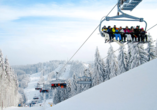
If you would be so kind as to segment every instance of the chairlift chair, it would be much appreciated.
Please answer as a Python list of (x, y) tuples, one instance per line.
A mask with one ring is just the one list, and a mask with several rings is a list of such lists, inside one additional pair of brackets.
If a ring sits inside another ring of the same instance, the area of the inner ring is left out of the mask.
[(42, 90), (41, 88), (40, 92), (43, 93), (48, 93), (50, 91), (46, 89)]
[(65, 80), (52, 80), (51, 83), (51, 88), (61, 87), (62, 88), (66, 88), (67, 85)]
[[(91, 77), (84, 76), (82, 77), (77, 78), (80, 80), (76, 82), (79, 84), (91, 84), (92, 82)], [(89, 79), (86, 81), (84, 80)]]
[(43, 88), (37, 88), (39, 87), (35, 88), (35, 90), (41, 90)]
[(35, 100), (40, 99), (37, 97), (32, 98)]
[[(111, 17), (107, 16), (103, 19), (101, 21), (99, 27), (99, 31), (101, 36), (104, 37), (104, 32), (102, 32), (102, 30), (101, 26), (104, 21), (131, 21), (144, 22), (145, 24), (145, 32), (147, 28), (147, 23), (143, 18), (139, 18), (125, 13), (121, 11), (123, 10), (127, 10), (131, 11), (141, 2), (143, 1), (141, 0), (118, 0), (117, 9), (117, 16), (115, 16)], [(120, 42), (117, 41), (117, 42), (120, 46), (121, 45)], [(121, 15), (118, 14), (121, 13)], [(114, 40), (115, 41), (116, 43), (116, 40)]]
[(36, 104), (36, 102), (34, 101), (32, 101), (31, 104)]
[(32, 103), (31, 104), (35, 105), (33, 104), (37, 104), (34, 102)]
[(51, 80), (50, 84), (51, 82), (51, 88), (53, 88), (53, 89), (58, 87), (62, 88), (66, 88), (67, 87), (66, 80), (59, 79), (57, 78), (58, 72), (56, 72), (56, 80)]
[(37, 83), (37, 88), (36, 86), (35, 90), (41, 90), (43, 86), (41, 85), (43, 84)]

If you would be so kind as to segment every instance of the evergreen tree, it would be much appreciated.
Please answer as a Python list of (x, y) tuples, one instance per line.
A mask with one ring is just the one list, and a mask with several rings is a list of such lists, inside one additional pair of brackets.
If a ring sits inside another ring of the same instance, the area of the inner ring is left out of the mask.
[(54, 94), (53, 103), (56, 104), (60, 102), (61, 102), (60, 91), (57, 89), (55, 89)]
[(150, 41), (148, 42), (147, 49), (146, 48), (148, 55), (148, 61), (149, 61), (156, 58), (156, 54), (155, 47), (154, 48), (152, 37), (150, 35)]
[(111, 45), (108, 51), (108, 55), (106, 61), (106, 71), (108, 75), (109, 79), (115, 76), (117, 76), (118, 65), (115, 54), (114, 53), (113, 48)]
[(126, 63), (127, 64), (126, 58), (127, 58), (125, 50), (124, 52), (124, 47), (122, 45), (120, 48), (118, 59), (118, 66), (119, 66), (118, 70), (118, 74), (120, 74), (126, 71), (127, 71)]
[(10, 68), (9, 63), (7, 57), (5, 59), (5, 71), (8, 77), (10, 78)]
[(131, 68), (133, 68), (137, 67), (142, 64), (148, 61), (148, 54), (145, 50), (142, 44), (133, 44), (132, 51), (131, 49), (132, 53), (130, 60), (132, 61), (131, 66)]
[(133, 44), (131, 43), (128, 44), (128, 48), (127, 61), (126, 59), (127, 63), (126, 64), (127, 70), (130, 70), (131, 68), (131, 64), (133, 59), (131, 59), (132, 51)]
[(155, 46), (156, 53), (156, 57), (157, 55), (157, 39), (156, 42), (156, 48)]
[(95, 84), (96, 82), (96, 86), (97, 85), (104, 81), (104, 77), (105, 73), (104, 63), (100, 56), (98, 48), (96, 50), (95, 56), (94, 69), (95, 76), (96, 80)]
[(72, 96), (77, 94), (78, 89), (77, 84), (77, 78), (74, 72), (72, 82)]

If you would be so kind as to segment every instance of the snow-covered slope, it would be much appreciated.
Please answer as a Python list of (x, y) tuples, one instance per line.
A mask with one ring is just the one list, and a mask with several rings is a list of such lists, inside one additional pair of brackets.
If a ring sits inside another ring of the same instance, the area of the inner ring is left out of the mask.
[(71, 65), (67, 65), (64, 70), (64, 71), (59, 78), (62, 79), (68, 79), (69, 77), (69, 76)]
[[(47, 108), (46, 110), (157, 110), (157, 73), (156, 75), (157, 67), (157, 59), (136, 68), (120, 75), (118, 77), (112, 78), (112, 79), (92, 88), (73, 97), (56, 105), (51, 108)], [(30, 108), (19, 108), (16, 110), (30, 110)], [(8, 108), (4, 110), (15, 110), (15, 108)], [(40, 110), (40, 108), (35, 108), (35, 110)]]
[(157, 63), (157, 59), (156, 59), (141, 66), (127, 72), (101, 84), (71, 98), (55, 106), (51, 109), (46, 109), (49, 110), (99, 110), (157, 110)]

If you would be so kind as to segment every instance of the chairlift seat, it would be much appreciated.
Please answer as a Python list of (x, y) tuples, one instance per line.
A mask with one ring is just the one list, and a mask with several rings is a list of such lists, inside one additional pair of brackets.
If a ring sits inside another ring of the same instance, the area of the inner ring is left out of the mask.
[(39, 92), (44, 93), (48, 93), (50, 91), (46, 90), (42, 90)]
[(59, 87), (64, 88), (66, 88), (66, 83), (60, 83), (56, 84), (52, 83), (51, 86), (53, 88)]
[[(92, 77), (82, 76), (84, 77), (79, 77), (79, 81), (76, 82), (79, 84), (91, 84), (92, 83), (91, 78)], [(85, 80), (88, 79), (87, 81)]]
[(31, 104), (37, 104), (35, 102)]
[(40, 99), (38, 97), (34, 97), (33, 99)]
[(89, 81), (77, 81), (78, 84), (91, 84), (93, 82)]
[(35, 88), (35, 90), (41, 90), (41, 88)]

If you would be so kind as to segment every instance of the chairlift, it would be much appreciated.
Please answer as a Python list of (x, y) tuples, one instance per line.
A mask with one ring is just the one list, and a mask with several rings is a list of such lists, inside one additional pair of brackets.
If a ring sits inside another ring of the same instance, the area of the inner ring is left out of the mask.
[[(117, 12), (117, 16), (115, 16), (111, 17), (107, 16), (103, 19), (101, 21), (99, 27), (99, 31), (101, 36), (104, 37), (105, 37), (105, 32), (103, 32), (101, 26), (104, 21), (131, 21), (144, 22), (145, 24), (145, 32), (147, 28), (147, 23), (143, 18), (139, 18), (125, 13), (123, 12), (122, 11), (122, 10), (126, 10), (131, 11), (141, 2), (143, 1), (141, 0), (118, 0), (117, 9), (118, 9)], [(121, 43), (114, 39), (113, 38), (114, 42), (115, 42), (119, 44), (119, 45), (123, 45)], [(121, 15), (118, 14), (121, 13)], [(141, 39), (140, 40), (141, 42)]]
[(51, 83), (51, 88), (53, 88), (53, 89), (58, 87), (62, 88), (66, 88), (67, 87), (66, 80), (59, 79), (57, 78), (58, 72), (56, 72), (56, 80), (53, 80), (49, 83)]
[(43, 93), (48, 93), (50, 91), (46, 89), (42, 90), (41, 88), (40, 92)]
[(35, 105), (33, 104), (37, 104), (34, 102), (32, 103), (31, 104)]
[(78, 83), (76, 84), (91, 84), (92, 82), (92, 81), (91, 77), (84, 76), (82, 77), (77, 78), (80, 80), (76, 82)]
[(43, 88), (37, 88), (39, 87), (35, 88), (35, 90), (41, 90)]
[(37, 97), (32, 98), (35, 100), (40, 99)]
[(35, 90), (41, 90), (42, 88), (41, 84), (42, 86), (42, 84), (37, 83), (37, 88), (36, 86)]

